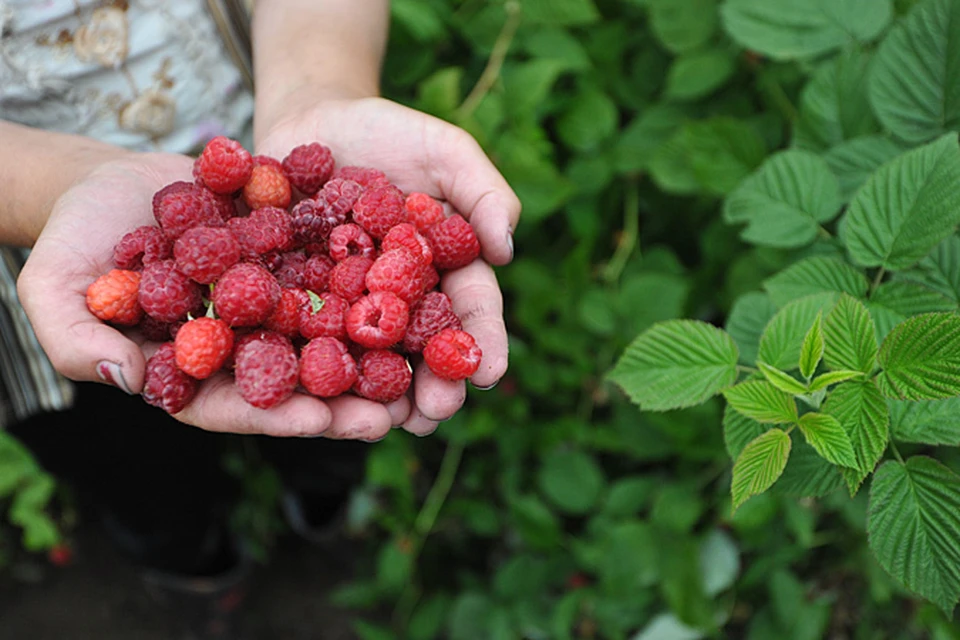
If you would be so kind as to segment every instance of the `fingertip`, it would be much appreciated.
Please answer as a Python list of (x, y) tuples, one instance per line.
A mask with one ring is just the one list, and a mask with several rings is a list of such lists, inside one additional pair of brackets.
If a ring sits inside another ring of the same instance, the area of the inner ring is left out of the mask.
[(425, 437), (435, 432), (439, 424), (437, 421), (431, 420), (422, 414), (417, 408), (413, 408), (407, 420), (403, 425), (404, 430), (419, 437)]
[(439, 422), (449, 419), (460, 409), (466, 398), (466, 390), (464, 381), (451, 381), (440, 378), (433, 373), (426, 364), (420, 363), (417, 367), (415, 373), (415, 398), (416, 408), (426, 419)]
[(373, 441), (378, 440), (387, 434), (394, 424), (392, 415), (385, 405), (354, 396), (339, 396), (328, 401), (332, 416), (330, 427), (325, 434), (328, 438)]

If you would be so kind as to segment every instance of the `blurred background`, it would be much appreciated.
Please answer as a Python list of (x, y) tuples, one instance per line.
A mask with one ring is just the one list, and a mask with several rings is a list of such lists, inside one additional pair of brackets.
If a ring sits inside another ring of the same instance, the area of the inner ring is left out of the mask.
[[(813, 70), (807, 63), (774, 63), (737, 45), (724, 31), (716, 0), (392, 0), (393, 24), (383, 83), (384, 95), (456, 123), (480, 140), (525, 205), (514, 264), (499, 270), (511, 340), (511, 370), (494, 391), (471, 391), (465, 409), (428, 439), (397, 432), (371, 447), (363, 478), (351, 493), (342, 529), (332, 541), (312, 545), (293, 535), (281, 513), (280, 483), (273, 468), (236, 437), (225, 443), (223, 459), (241, 498), (231, 521), (258, 563), (240, 621), (250, 638), (568, 639), (693, 640), (704, 637), (776, 639), (956, 638), (960, 635), (935, 607), (910, 598), (883, 572), (866, 549), (866, 492), (852, 500), (839, 491), (819, 500), (797, 500), (778, 489), (750, 500), (732, 518), (728, 496), (731, 462), (723, 441), (719, 400), (691, 410), (642, 415), (605, 377), (631, 339), (657, 321), (685, 316), (722, 324), (734, 301), (791, 260), (787, 252), (744, 245), (719, 216), (721, 200), (773, 150), (792, 144), (812, 148), (824, 145), (797, 120), (801, 90)], [(176, 607), (160, 610), (86, 520), (69, 483), (48, 476), (11, 435), (0, 438), (0, 638), (175, 638)], [(914, 3), (896, 2), (899, 13)]]

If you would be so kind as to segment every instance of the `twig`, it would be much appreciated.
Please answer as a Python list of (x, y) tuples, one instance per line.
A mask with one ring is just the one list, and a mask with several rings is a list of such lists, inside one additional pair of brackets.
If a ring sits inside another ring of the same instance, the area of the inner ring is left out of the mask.
[(456, 117), (458, 121), (462, 121), (470, 117), (499, 77), (504, 62), (522, 18), (520, 6), (516, 0), (509, 0), (504, 7), (507, 16), (503, 26), (494, 44), (486, 65), (478, 80), (457, 111)]
[(884, 276), (886, 272), (884, 267), (880, 267), (870, 287), (868, 294), (868, 298), (872, 297), (872, 296), (880, 285)]
[(603, 278), (609, 285), (617, 282), (639, 241), (639, 185), (636, 179), (631, 179), (627, 182), (625, 194), (623, 214), (624, 218), (623, 229), (613, 256), (604, 269)]

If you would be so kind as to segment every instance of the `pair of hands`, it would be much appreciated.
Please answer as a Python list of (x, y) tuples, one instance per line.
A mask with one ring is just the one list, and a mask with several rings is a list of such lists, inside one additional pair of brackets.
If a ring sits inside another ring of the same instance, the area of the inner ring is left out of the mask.
[[(481, 243), (482, 259), (444, 276), (440, 286), (483, 351), (482, 363), (470, 382), (481, 389), (495, 384), (506, 371), (508, 355), (507, 337), (502, 315), (502, 297), (491, 265), (506, 265), (513, 257), (512, 231), (519, 220), (520, 201), (471, 136), (446, 122), (379, 98), (323, 101), (277, 123), (258, 140), (255, 152), (281, 159), (296, 145), (318, 140), (331, 148), (339, 165), (371, 166), (380, 169), (405, 192), (421, 190), (441, 200), (472, 222)], [(192, 159), (178, 154), (130, 154), (97, 168), (59, 198), (18, 280), (18, 293), (39, 340), (58, 371), (73, 380), (111, 382), (131, 393), (141, 392), (146, 361), (158, 346), (99, 322), (86, 308), (85, 295), (88, 285), (112, 267), (113, 247), (122, 235), (140, 225), (154, 224), (151, 202), (154, 192), (176, 180), (191, 180)], [(459, 409), (465, 398), (465, 383), (440, 380), (421, 363), (415, 371), (410, 394), (386, 406), (349, 395), (327, 401), (300, 394), (269, 410), (256, 409), (242, 399), (230, 376), (221, 373), (204, 382), (195, 400), (175, 418), (207, 430), (285, 436), (313, 436), (374, 441), (385, 436), (391, 427), (400, 426), (414, 434), (427, 435)]]

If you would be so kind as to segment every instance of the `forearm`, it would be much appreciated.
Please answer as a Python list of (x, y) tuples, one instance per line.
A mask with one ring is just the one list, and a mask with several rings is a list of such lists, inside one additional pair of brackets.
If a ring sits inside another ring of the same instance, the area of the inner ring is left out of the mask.
[(255, 133), (258, 137), (288, 114), (326, 97), (362, 97), (378, 95), (381, 68), (389, 25), (389, 0), (259, 0), (254, 8), (252, 35), (253, 39), (255, 80), (257, 85)]
[(77, 181), (104, 163), (122, 157), (128, 151), (84, 137), (49, 132), (0, 121), (0, 146), (3, 150), (0, 165), (0, 244), (28, 247), (32, 246), (44, 225), (56, 200)]

